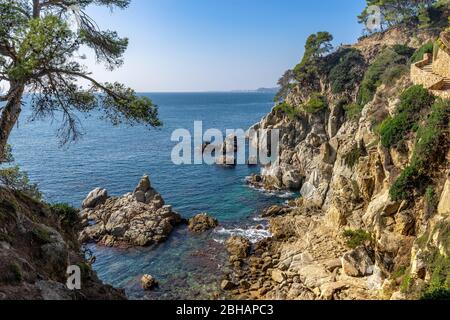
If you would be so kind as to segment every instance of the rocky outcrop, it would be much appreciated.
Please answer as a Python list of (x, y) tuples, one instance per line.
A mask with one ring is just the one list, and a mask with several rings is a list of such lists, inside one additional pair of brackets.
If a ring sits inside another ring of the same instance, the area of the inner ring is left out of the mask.
[(92, 209), (84, 209), (81, 213), (87, 224), (86, 228), (82, 231), (79, 238), (81, 242), (85, 242), (94, 241), (106, 246), (147, 246), (165, 241), (175, 226), (181, 222), (181, 217), (173, 211), (171, 206), (165, 204), (163, 198), (151, 186), (150, 180), (148, 176), (144, 176), (139, 183), (134, 193), (130, 193), (118, 198), (110, 198), (103, 204)]
[(105, 203), (108, 198), (108, 194), (106, 189), (97, 188), (95, 189), (89, 193), (85, 200), (83, 201), (82, 206), (83, 209), (92, 209), (96, 207)]
[(219, 224), (217, 220), (211, 217), (206, 213), (202, 213), (195, 216), (188, 221), (188, 227), (191, 232), (196, 233), (202, 233), (210, 230), (216, 228)]
[(374, 263), (369, 254), (366, 248), (362, 246), (349, 252), (345, 253), (342, 259), (342, 268), (344, 274), (353, 277), (362, 277), (371, 275), (373, 273)]
[[(250, 185), (269, 190), (291, 189), (300, 191), (302, 198), (289, 203), (289, 208), (274, 206), (263, 211), (262, 216), (268, 218), (272, 237), (254, 245), (248, 257), (238, 258), (230, 251), (230, 264), (234, 272), (227, 280), (240, 285), (231, 292), (240, 299), (416, 299), (427, 291), (427, 282), (443, 268), (448, 268), (448, 245), (441, 239), (448, 239), (450, 203), (449, 159), (448, 143), (441, 144), (447, 151), (446, 161), (430, 173), (428, 194), (418, 192), (411, 200), (395, 201), (391, 199), (390, 188), (411, 161), (416, 140), (414, 131), (405, 137), (402, 148), (386, 149), (380, 142), (380, 137), (375, 128), (389, 116), (395, 114), (400, 94), (412, 84), (408, 74), (399, 78), (390, 86), (380, 85), (372, 101), (363, 106), (358, 120), (341, 113), (342, 101), (356, 101), (357, 90), (334, 95), (326, 78), (321, 80), (321, 92), (328, 102), (328, 109), (315, 113), (305, 112), (302, 106), (308, 100), (309, 92), (302, 88), (295, 88), (286, 99), (286, 103), (297, 111), (293, 118), (276, 107), (253, 128), (280, 129), (280, 148), (278, 160), (267, 167), (263, 167), (260, 174), (247, 178)], [(416, 48), (421, 43), (414, 43), (407, 30), (396, 28), (387, 32), (363, 39), (353, 47), (359, 49), (368, 64), (388, 45), (407, 43)], [(427, 40), (426, 34), (420, 33), (419, 38)], [(366, 242), (364, 234), (372, 240)]]
[[(91, 262), (86, 260), (76, 236), (81, 228), (81, 221), (78, 219), (76, 209), (52, 207), (28, 197), (21, 193), (0, 188), (0, 300), (106, 300), (127, 299), (122, 291), (103, 284), (92, 269)], [(78, 268), (80, 272), (81, 290), (70, 290), (66, 284), (68, 277), (67, 271), (69, 266)]]

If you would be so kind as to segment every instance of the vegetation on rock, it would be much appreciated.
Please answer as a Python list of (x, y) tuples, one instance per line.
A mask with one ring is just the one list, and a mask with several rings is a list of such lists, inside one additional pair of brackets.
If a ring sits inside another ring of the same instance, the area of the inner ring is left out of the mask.
[(343, 235), (346, 239), (346, 245), (350, 248), (354, 249), (362, 245), (368, 241), (372, 241), (372, 236), (367, 231), (359, 229), (360, 230), (345, 230), (343, 234)]
[[(450, 118), (450, 100), (439, 100), (432, 106), (430, 114), (423, 124), (419, 128), (417, 133), (416, 142), (411, 162), (403, 171), (397, 180), (395, 181), (390, 190), (390, 195), (393, 200), (406, 200), (414, 197), (414, 191), (423, 195), (433, 174), (433, 166), (438, 166), (445, 160), (445, 156), (450, 146), (450, 139), (448, 135), (448, 126)], [(423, 97), (426, 102), (431, 101), (427, 98)]]
[(365, 64), (365, 61), (360, 52), (355, 49), (352, 48), (348, 49), (344, 49), (338, 52), (338, 61), (336, 65), (332, 67), (329, 73), (329, 77), (331, 84), (333, 93), (338, 94), (346, 91), (353, 90), (356, 85), (359, 84), (362, 79), (362, 73), (361, 71)]
[(279, 111), (286, 115), (290, 120), (293, 120), (300, 115), (300, 110), (297, 108), (292, 106), (285, 102), (278, 104), (274, 109), (274, 111)]
[(303, 109), (308, 113), (317, 113), (321, 111), (326, 109), (328, 107), (328, 103), (327, 102), (326, 97), (317, 92), (315, 92), (311, 94), (309, 99), (307, 103), (303, 105)]
[(434, 43), (430, 41), (429, 41), (416, 50), (416, 52), (412, 55), (411, 60), (412, 63), (415, 63), (420, 61), (424, 59), (424, 56), (426, 53), (433, 54), (434, 48)]
[(388, 118), (380, 125), (379, 130), (382, 145), (387, 148), (398, 147), (400, 142), (407, 138), (407, 134), (411, 131), (419, 119), (423, 111), (428, 111), (435, 99), (434, 96), (421, 86), (415, 85), (404, 91), (400, 97), (400, 101), (396, 109), (396, 115)]
[(392, 49), (394, 48), (387, 48), (381, 52), (369, 67), (365, 73), (360, 88), (357, 100), (357, 103), (363, 106), (370, 102), (374, 97), (377, 89), (383, 82), (390, 83), (405, 72), (404, 68), (408, 63), (410, 57), (408, 52)]

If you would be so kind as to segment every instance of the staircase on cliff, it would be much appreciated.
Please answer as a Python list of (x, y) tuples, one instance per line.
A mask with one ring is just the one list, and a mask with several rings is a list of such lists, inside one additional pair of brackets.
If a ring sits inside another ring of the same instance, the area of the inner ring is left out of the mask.
[[(433, 61), (433, 58), (431, 54), (425, 54), (424, 59), (416, 63), (411, 66), (411, 78), (414, 84), (419, 84), (430, 90), (435, 95), (446, 99), (450, 99), (450, 78), (444, 76), (435, 72), (433, 67), (433, 63), (443, 63), (440, 61)], [(441, 41), (446, 47), (449, 46), (448, 37), (447, 33), (442, 33), (440, 37)], [(450, 55), (450, 47), (448, 47), (448, 50), (445, 50), (446, 53)]]

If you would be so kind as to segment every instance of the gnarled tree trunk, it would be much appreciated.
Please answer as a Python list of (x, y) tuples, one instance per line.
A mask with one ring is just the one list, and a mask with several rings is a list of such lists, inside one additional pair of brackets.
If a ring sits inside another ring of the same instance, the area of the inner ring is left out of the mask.
[(5, 149), (11, 132), (19, 117), (21, 110), (22, 103), (21, 102), (24, 91), (24, 85), (19, 85), (17, 86), (11, 86), (13, 91), (11, 95), (3, 109), (1, 113), (0, 122), (0, 163), (4, 162), (5, 158)]

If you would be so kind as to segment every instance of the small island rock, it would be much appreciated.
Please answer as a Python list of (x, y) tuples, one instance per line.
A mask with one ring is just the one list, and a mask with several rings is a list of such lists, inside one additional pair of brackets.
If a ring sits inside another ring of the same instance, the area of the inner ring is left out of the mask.
[(196, 233), (202, 233), (215, 228), (218, 226), (218, 221), (207, 214), (205, 213), (201, 213), (190, 219), (188, 223), (188, 227), (191, 232)]
[(153, 289), (158, 286), (158, 282), (150, 275), (144, 275), (141, 279), (141, 285), (144, 290), (148, 291)]

